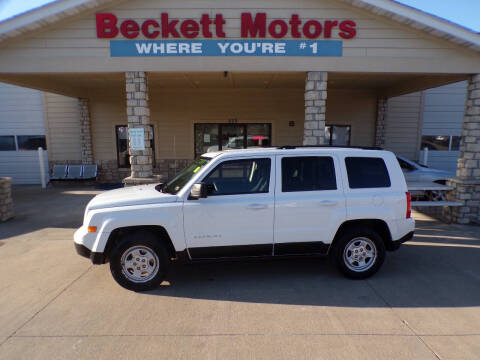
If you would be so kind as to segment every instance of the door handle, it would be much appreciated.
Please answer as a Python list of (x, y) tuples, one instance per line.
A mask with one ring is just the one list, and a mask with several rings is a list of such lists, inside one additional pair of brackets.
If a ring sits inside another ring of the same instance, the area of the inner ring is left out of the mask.
[(318, 204), (320, 206), (332, 206), (337, 205), (338, 202), (337, 201), (327, 200), (321, 200), (323, 201), (319, 201)]
[(252, 203), (254, 204), (249, 204), (247, 207), (247, 209), (252, 210), (257, 210), (266, 209), (267, 207), (267, 205), (266, 204)]

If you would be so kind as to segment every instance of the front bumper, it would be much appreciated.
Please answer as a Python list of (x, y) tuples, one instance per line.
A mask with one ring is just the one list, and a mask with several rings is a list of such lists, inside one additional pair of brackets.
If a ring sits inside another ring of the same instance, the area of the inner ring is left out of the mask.
[(93, 247), (97, 233), (88, 233), (87, 228), (88, 227), (82, 226), (74, 233), (74, 242), (75, 248), (78, 254), (91, 260), (93, 264), (105, 264), (106, 258), (103, 252), (95, 252), (91, 250), (94, 246)]
[(74, 244), (77, 254), (78, 254), (83, 257), (89, 258), (92, 262), (94, 264), (104, 264), (105, 262), (105, 258), (104, 253), (93, 252), (89, 249), (83, 245), (75, 242)]

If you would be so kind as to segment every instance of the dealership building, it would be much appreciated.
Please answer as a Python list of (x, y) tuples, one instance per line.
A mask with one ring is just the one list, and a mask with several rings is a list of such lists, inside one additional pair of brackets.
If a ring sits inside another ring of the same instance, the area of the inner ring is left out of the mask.
[[(480, 35), (452, 23), (389, 0), (270, 0), (237, 2), (226, 0), (61, 0), (0, 23), (0, 82), (39, 90), (45, 127), (34, 134), (28, 124), (19, 125), (23, 118), (19, 116), (12, 127), (22, 127), (17, 134), (7, 134), (0, 125), (0, 140), (5, 144), (12, 140), (16, 151), (30, 143), (40, 144), (44, 135), (50, 164), (99, 164), (99, 180), (108, 182), (123, 181), (127, 184), (156, 182), (169, 177), (198, 155), (211, 150), (279, 145), (329, 145), (381, 146), (414, 159), (420, 159), (422, 142), (430, 140), (448, 148), (455, 160), (447, 165), (456, 169), (457, 177), (448, 183), (454, 188), (449, 196), (465, 204), (455, 209), (455, 221), (478, 222), (480, 212)], [(430, 99), (441, 100), (436, 111), (431, 111)], [(455, 119), (446, 113), (455, 108)], [(456, 98), (451, 108), (445, 103)]]

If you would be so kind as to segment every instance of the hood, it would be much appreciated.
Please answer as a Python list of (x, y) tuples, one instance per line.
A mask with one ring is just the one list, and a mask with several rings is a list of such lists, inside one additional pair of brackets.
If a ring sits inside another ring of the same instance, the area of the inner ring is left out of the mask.
[(456, 178), (456, 173), (445, 170), (439, 169), (426, 168), (422, 168), (418, 174), (419, 176), (418, 180), (421, 181), (431, 181), (433, 182), (441, 180), (445, 180), (449, 178)]
[(178, 198), (176, 195), (161, 193), (155, 189), (156, 184), (149, 184), (147, 185), (143, 185), (128, 187), (107, 191), (96, 196), (91, 200), (87, 206), (87, 210), (99, 209), (115, 207), (139, 205), (166, 203), (176, 202)]

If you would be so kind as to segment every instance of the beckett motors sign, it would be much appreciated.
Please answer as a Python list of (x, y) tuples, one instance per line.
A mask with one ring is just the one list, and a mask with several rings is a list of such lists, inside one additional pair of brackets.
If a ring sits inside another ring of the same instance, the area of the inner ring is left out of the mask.
[[(96, 23), (97, 37), (103, 39), (114, 39), (120, 35), (128, 40), (110, 40), (111, 57), (132, 56), (342, 56), (342, 40), (324, 40), (332, 38), (332, 34), (344, 39), (353, 39), (356, 35), (356, 23), (352, 20), (326, 20), (322, 22), (314, 19), (302, 21), (297, 14), (291, 15), (289, 19), (268, 19), (266, 13), (253, 13), (243, 12), (240, 18), (240, 40), (222, 40), (227, 37), (224, 28), (226, 21), (222, 14), (217, 14), (212, 18), (207, 14), (202, 14), (199, 20), (189, 19), (182, 20), (170, 18), (168, 13), (161, 13), (159, 19), (147, 19), (141, 22), (130, 19), (121, 21), (112, 13), (96, 13)], [(288, 37), (296, 40), (279, 40)], [(133, 40), (142, 37), (149, 40)], [(203, 40), (196, 40), (199, 36)], [(213, 38), (217, 40), (207, 40)]]

